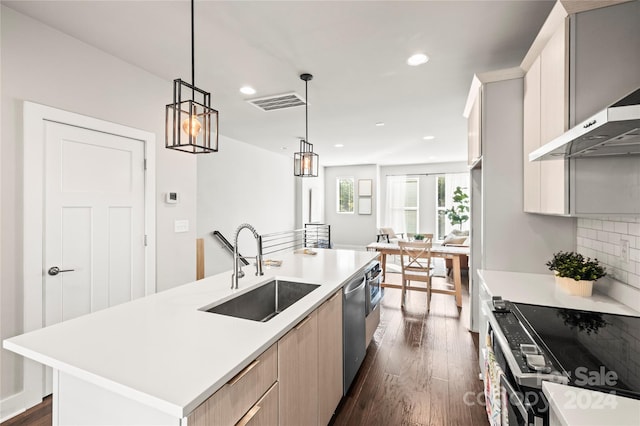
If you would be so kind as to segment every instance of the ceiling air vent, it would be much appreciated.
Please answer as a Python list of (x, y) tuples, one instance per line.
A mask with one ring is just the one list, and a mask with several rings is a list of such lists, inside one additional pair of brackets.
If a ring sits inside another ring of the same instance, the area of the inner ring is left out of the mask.
[(288, 93), (284, 94), (246, 100), (251, 104), (264, 111), (270, 111), (295, 107), (306, 105), (304, 101), (297, 93)]

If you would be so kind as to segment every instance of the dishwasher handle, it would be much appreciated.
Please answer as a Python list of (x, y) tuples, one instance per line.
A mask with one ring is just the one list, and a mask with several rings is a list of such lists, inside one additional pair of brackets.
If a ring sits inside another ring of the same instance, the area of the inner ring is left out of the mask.
[(353, 288), (354, 284), (358, 282), (359, 281), (353, 281), (346, 286), (345, 289), (345, 294), (344, 292), (345, 299), (352, 297), (353, 293), (357, 292), (365, 286), (366, 281), (363, 277), (359, 285), (355, 286), (355, 288)]

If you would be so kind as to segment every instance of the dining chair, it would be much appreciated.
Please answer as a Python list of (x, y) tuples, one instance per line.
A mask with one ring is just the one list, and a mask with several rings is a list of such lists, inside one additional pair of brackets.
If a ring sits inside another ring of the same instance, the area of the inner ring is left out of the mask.
[[(427, 291), (427, 313), (430, 309), (431, 294), (432, 290), (431, 285), (431, 280), (433, 273), (431, 262), (431, 253), (433, 234), (426, 234), (422, 241), (415, 241), (409, 242), (403, 241), (399, 241), (402, 275), (402, 283), (401, 308), (405, 306), (406, 293), (408, 290)], [(421, 287), (411, 287), (411, 281), (426, 282), (426, 289)]]
[(395, 233), (393, 229), (388, 227), (384, 227), (379, 229), (376, 242), (380, 242), (381, 238), (383, 242), (392, 243), (396, 243), (396, 242), (404, 240), (404, 233)]

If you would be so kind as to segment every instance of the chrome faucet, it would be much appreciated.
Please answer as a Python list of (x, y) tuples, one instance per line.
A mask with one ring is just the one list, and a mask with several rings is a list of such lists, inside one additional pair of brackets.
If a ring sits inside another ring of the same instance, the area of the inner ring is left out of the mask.
[(262, 262), (262, 237), (257, 232), (254, 227), (249, 224), (245, 223), (242, 224), (236, 229), (234, 239), (233, 271), (232, 278), (231, 289), (238, 289), (238, 279), (244, 277), (244, 273), (239, 265), (241, 257), (242, 258), (246, 259), (251, 257), (243, 257), (239, 255), (238, 244), (238, 236), (241, 230), (246, 228), (252, 232), (257, 244), (257, 255), (254, 257), (256, 261), (256, 275), (258, 276), (263, 275)]

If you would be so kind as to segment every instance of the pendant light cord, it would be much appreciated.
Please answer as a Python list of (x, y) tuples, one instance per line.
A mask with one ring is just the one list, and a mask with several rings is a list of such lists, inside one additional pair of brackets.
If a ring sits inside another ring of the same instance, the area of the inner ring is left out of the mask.
[(192, 95), (192, 100), (196, 99), (195, 98), (195, 51), (194, 47), (195, 43), (194, 28), (194, 0), (191, 0), (191, 69), (191, 73)]
[(305, 142), (308, 143), (308, 92), (308, 80), (306, 80), (305, 83)]

